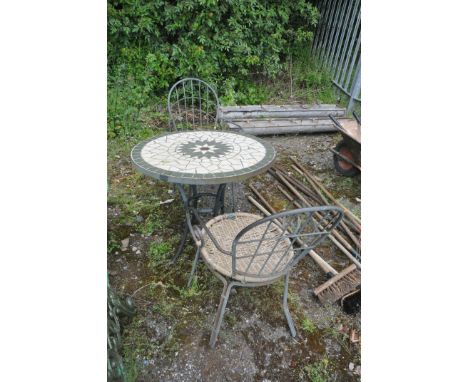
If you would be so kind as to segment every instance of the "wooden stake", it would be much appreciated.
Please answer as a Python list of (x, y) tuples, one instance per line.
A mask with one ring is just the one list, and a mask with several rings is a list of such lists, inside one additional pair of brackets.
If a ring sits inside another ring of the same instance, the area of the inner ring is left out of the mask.
[[(352, 232), (343, 219), (339, 223), (343, 229), (349, 237), (358, 248), (361, 248), (360, 242)], [(286, 179), (290, 181), (294, 179), (295, 186), (301, 185), (301, 191), (305, 193), (304, 190), (309, 191), (306, 193), (310, 195), (311, 190), (307, 189), (307, 187), (292, 177), (286, 178), (284, 171), (277, 169), (281, 172)], [(324, 204), (330, 204), (313, 183), (312, 185), (317, 194), (320, 198)], [(294, 165), (292, 166), (300, 175), (304, 176), (303, 172), (296, 166)], [(314, 201), (318, 201), (315, 199), (314, 197)]]
[[(334, 229), (329, 237), (332, 242), (352, 261), (360, 268), (361, 266), (360, 262), (348, 251), (355, 252), (353, 247), (348, 243), (344, 237), (335, 230)], [(293, 193), (297, 197), (306, 205), (311, 206), (305, 199), (281, 174), (277, 173), (278, 178), (283, 182), (283, 184), (287, 186)], [(316, 215), (321, 219), (321, 215), (317, 213)], [(319, 224), (319, 228), (321, 227)]]
[[(323, 260), (317, 252), (311, 249), (308, 254), (312, 257), (325, 273), (331, 273), (332, 275), (336, 275), (339, 273), (335, 269), (328, 264), (325, 260)], [(265, 214), (266, 217), (272, 215), (261, 205), (254, 199), (249, 195), (247, 197), (250, 202), (256, 206), (259, 210)], [(259, 194), (257, 190), (255, 190), (254, 193), (258, 196)], [(275, 213), (273, 208), (271, 208), (272, 212)], [(255, 189), (251, 186), (250, 186), (253, 191)], [(300, 239), (296, 240), (301, 243)], [(260, 196), (260, 198), (264, 200), (264, 198)], [(280, 222), (275, 221), (280, 225)]]
[(335, 199), (327, 189), (313, 176), (294, 158), (290, 157), (290, 158), (302, 171), (311, 184), (313, 183), (321, 189), (336, 205), (340, 206), (351, 221), (361, 230), (361, 220), (357, 217), (348, 209)]

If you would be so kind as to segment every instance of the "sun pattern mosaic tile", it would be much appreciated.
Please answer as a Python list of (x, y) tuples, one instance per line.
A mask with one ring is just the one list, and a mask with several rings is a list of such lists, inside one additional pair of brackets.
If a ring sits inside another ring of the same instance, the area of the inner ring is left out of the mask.
[(232, 132), (216, 131), (185, 131), (183, 132), (169, 133), (138, 144), (132, 151), (132, 159), (136, 168), (147, 175), (172, 182), (192, 184), (208, 184), (223, 183), (225, 178), (246, 178), (264, 170), (272, 164), (275, 156), (275, 150), (270, 144), (255, 137)]

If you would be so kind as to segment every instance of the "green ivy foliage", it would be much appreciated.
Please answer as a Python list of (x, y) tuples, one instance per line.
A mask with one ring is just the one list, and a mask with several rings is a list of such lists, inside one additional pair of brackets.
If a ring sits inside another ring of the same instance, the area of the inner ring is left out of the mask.
[(318, 21), (318, 11), (312, 1), (302, 0), (289, 1), (269, 0), (108, 0), (108, 71), (111, 84), (123, 79), (133, 88), (138, 87), (141, 97), (155, 96), (165, 94), (172, 83), (185, 76), (193, 76), (205, 79), (217, 85), (219, 94), (232, 103), (247, 101), (263, 95), (254, 94), (243, 86), (251, 73), (261, 73), (269, 78), (274, 78), (285, 66), (286, 58), (311, 41), (313, 28)]

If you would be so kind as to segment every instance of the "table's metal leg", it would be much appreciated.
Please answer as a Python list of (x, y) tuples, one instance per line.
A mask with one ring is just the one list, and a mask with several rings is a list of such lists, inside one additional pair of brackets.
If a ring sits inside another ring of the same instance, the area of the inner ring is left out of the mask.
[[(183, 251), (184, 250), (189, 231), (189, 228), (184, 218), (184, 229), (178, 249), (172, 259), (172, 263), (174, 264), (177, 259)], [(184, 204), (184, 208), (188, 208), (188, 197), (184, 189), (183, 185), (177, 184), (175, 186), (178, 190)], [(193, 192), (192, 186), (190, 186), (189, 195)], [(196, 191), (196, 186), (195, 188), (195, 193)]]
[(220, 198), (220, 210), (221, 214), (224, 214), (225, 212), (225, 194), (227, 186), (227, 184), (223, 184), (223, 189)]
[(193, 208), (197, 209), (198, 207), (198, 197), (197, 199), (198, 193), (197, 186), (195, 185), (190, 185), (189, 197), (192, 198), (193, 202)]
[[(176, 188), (177, 188), (183, 201), (185, 210), (189, 208), (190, 203), (192, 203), (191, 207), (197, 210), (198, 206), (198, 191), (196, 185), (189, 185), (189, 194), (187, 194), (182, 184), (176, 184)], [(221, 184), (218, 188), (215, 199), (215, 203), (213, 209), (213, 216), (217, 216), (220, 212), (224, 214), (225, 208), (225, 203), (224, 205), (225, 196), (226, 184)], [(172, 263), (174, 263), (184, 250), (189, 231), (188, 223), (185, 220), (184, 229), (179, 246), (175, 254), (172, 259)], [(192, 220), (193, 224), (195, 222)]]
[(187, 284), (187, 288), (190, 288), (193, 278), (196, 273), (197, 267), (199, 261), (200, 253), (200, 248), (198, 247), (196, 252), (195, 257), (192, 264), (192, 270)]
[(184, 220), (184, 231), (182, 235), (180, 243), (177, 251), (173, 257), (172, 260), (173, 265), (177, 259), (183, 251), (185, 247), (185, 243), (186, 243), (189, 231), (189, 229), (187, 224)]
[(232, 213), (234, 213), (236, 212), (235, 199), (235, 183), (231, 183), (231, 195), (232, 209)]
[(215, 203), (213, 211), (213, 216), (217, 216), (221, 211), (221, 214), (224, 214), (225, 210), (225, 206), (224, 202), (225, 198), (225, 192), (227, 184), (220, 184), (218, 188), (215, 200)]

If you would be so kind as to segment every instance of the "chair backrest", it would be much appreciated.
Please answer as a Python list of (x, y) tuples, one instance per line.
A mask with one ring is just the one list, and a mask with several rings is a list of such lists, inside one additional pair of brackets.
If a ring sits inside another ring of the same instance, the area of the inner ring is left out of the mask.
[(303, 208), (277, 213), (252, 223), (239, 232), (232, 243), (232, 264), (233, 276), (238, 275), (253, 278), (263, 279), (276, 277), (285, 274), (312, 249), (322, 242), (339, 223), (343, 215), (343, 209), (333, 206), (320, 206)]
[(171, 88), (168, 95), (168, 106), (170, 130), (217, 129), (218, 128), (218, 120), (219, 100), (214, 88), (202, 80), (195, 78), (185, 78), (175, 83)]

